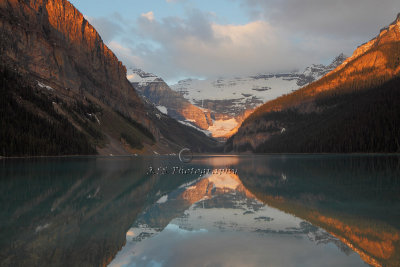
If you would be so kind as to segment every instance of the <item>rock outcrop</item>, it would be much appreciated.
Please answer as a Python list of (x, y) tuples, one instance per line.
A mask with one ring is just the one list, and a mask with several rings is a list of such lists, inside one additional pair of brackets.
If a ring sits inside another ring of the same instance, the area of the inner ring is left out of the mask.
[(146, 98), (160, 109), (164, 113), (179, 121), (186, 121), (196, 126), (201, 129), (206, 130), (213, 124), (210, 113), (207, 109), (202, 109), (192, 104), (180, 94), (172, 90), (164, 81), (164, 80), (152, 74), (136, 69), (132, 74), (131, 81), (134, 87), (138, 90), (139, 94)]

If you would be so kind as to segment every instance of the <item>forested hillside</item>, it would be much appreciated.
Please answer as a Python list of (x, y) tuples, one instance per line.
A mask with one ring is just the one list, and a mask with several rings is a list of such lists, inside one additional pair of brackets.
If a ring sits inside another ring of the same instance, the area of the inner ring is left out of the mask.
[[(260, 132), (280, 133), (271, 137), (268, 141), (257, 147), (256, 152), (293, 152), (297, 153), (352, 152), (400, 152), (400, 78), (396, 78), (379, 86), (364, 90), (356, 90), (338, 94), (327, 93), (318, 97), (315, 102), (317, 111), (309, 113), (301, 113), (296, 108), (267, 113), (262, 119), (273, 122), (264, 128), (258, 128)], [(248, 145), (237, 149), (241, 151), (252, 150)], [(232, 138), (226, 143), (232, 147)]]
[(32, 83), (26, 80), (20, 75), (3, 68), (0, 71), (0, 136), (1, 156), (26, 156), (51, 155), (96, 154), (96, 150), (94, 145), (90, 143), (87, 136), (77, 130), (66, 118), (54, 111), (53, 104)]
[(266, 103), (259, 108), (244, 121), (236, 134), (227, 141), (224, 151), (283, 152), (393, 152), (400, 152), (399, 140), (400, 128), (399, 90), (400, 64), (400, 15), (394, 22), (382, 30), (377, 37), (357, 48), (352, 55), (334, 70), (319, 80), (308, 85), (290, 94), (282, 96)]

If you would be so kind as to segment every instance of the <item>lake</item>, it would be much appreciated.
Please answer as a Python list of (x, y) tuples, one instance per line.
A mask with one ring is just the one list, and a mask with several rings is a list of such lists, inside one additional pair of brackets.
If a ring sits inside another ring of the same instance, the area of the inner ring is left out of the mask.
[(21, 159), (0, 159), (0, 266), (369, 266), (400, 266), (400, 155), (361, 155), (217, 155), (195, 156), (190, 163), (183, 163), (175, 156), (140, 157), (76, 157)]

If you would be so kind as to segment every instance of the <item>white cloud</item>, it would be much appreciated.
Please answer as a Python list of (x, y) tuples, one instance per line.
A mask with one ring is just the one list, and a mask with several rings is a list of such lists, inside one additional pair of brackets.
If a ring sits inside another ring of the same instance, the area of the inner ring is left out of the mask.
[(189, 35), (174, 42), (175, 65), (180, 69), (184, 69), (198, 76), (212, 76), (249, 74), (262, 71), (266, 72), (270, 72), (297, 67), (296, 56), (292, 53), (291, 58), (282, 61), (283, 57), (287, 58), (290, 49), (290, 44), (275, 31), (275, 29), (265, 22), (261, 21), (258, 21), (243, 25), (226, 25), (212, 24), (211, 27), (213, 39), (209, 40), (205, 40), (193, 35)]
[(249, 11), (253, 18), (264, 19), (276, 26), (293, 32), (300, 32), (305, 35), (311, 35), (311, 34), (341, 38), (355, 37), (364, 39), (373, 37), (379, 29), (390, 23), (400, 11), (400, 1), (396, 0), (334, 0), (264, 0), (231, 0), (242, 2), (242, 6)]
[[(260, 20), (241, 25), (224, 25), (213, 22), (214, 15), (196, 10), (190, 10), (187, 18), (171, 17), (160, 20), (149, 20), (143, 17), (138, 19), (136, 32), (141, 38), (152, 41), (146, 45), (131, 47), (131, 51), (141, 58), (144, 63), (142, 67), (167, 79), (185, 76), (206, 77), (225, 76), (284, 71), (299, 69), (311, 63), (320, 63), (320, 54), (306, 49), (311, 40), (300, 40), (293, 42), (292, 35), (273, 26), (265, 21)], [(331, 46), (326, 46), (325, 52)]]
[(123, 28), (120, 24), (121, 20), (120, 22), (121, 17), (116, 13), (115, 13), (110, 16), (110, 18), (106, 17), (91, 17), (85, 16), (85, 17), (95, 28), (100, 34), (103, 40), (107, 43), (114, 39), (115, 37), (124, 33), (124, 29)]
[(123, 61), (124, 64), (132, 67), (136, 67), (143, 66), (145, 65), (142, 58), (138, 56), (135, 55), (131, 49), (121, 44), (116, 41), (111, 41), (108, 45), (109, 48), (116, 54), (119, 59)]
[[(116, 14), (113, 19), (95, 18), (90, 19), (114, 52), (129, 67), (138, 67), (161, 76), (167, 80), (185, 77), (205, 77), (226, 76), (285, 71), (302, 68), (313, 63), (326, 63), (341, 52), (349, 54), (360, 44), (368, 40), (378, 33), (379, 29), (392, 21), (395, 16), (395, 9), (400, 10), (400, 2), (392, 0), (383, 0), (379, 6), (375, 0), (340, 0), (336, 1), (318, 0), (306, 0), (302, 1), (292, 0), (231, 0), (242, 2), (243, 10), (247, 10), (253, 19), (248, 23), (237, 25), (229, 25), (218, 23), (218, 15), (185, 6), (185, 17), (172, 17), (156, 18), (152, 11), (143, 14), (134, 21), (125, 20)], [(166, 0), (172, 2), (184, 0)]]
[(150, 12), (144, 13), (141, 15), (142, 17), (148, 19), (146, 20), (153, 21), (154, 19), (154, 13), (152, 11), (148, 11)]

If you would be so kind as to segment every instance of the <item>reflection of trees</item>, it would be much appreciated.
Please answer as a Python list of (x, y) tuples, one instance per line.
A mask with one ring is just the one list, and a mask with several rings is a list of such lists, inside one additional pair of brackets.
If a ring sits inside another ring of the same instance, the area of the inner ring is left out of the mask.
[[(245, 186), (263, 202), (307, 220), (314, 224), (323, 228), (339, 238), (357, 252), (368, 264), (377, 265), (399, 266), (400, 262), (400, 217), (398, 211), (400, 207), (400, 195), (398, 194), (400, 187), (399, 175), (400, 161), (398, 156), (317, 156), (305, 155), (303, 156), (285, 156), (256, 157), (252, 159), (252, 164), (244, 162), (238, 167), (240, 178)], [(282, 180), (282, 172), (287, 176), (286, 180)]]
[[(167, 203), (153, 206), (146, 211), (154, 224), (165, 225), (188, 207), (206, 195), (212, 186), (205, 180), (198, 184), (200, 191), (183, 194), (184, 188), (175, 190), (178, 186), (195, 178), (183, 175), (167, 176), (145, 176), (148, 166), (176, 165), (168, 159), (120, 158), (111, 159), (44, 159), (32, 161), (20, 160), (10, 161), (0, 166), (0, 227), (0, 266), (32, 266), (45, 265), (96, 266), (108, 264), (125, 242), (126, 233), (143, 209), (169, 191), (168, 207), (162, 208)], [(262, 201), (281, 210), (291, 213), (327, 230), (360, 254), (368, 263), (393, 265), (400, 264), (399, 237), (399, 184), (398, 176), (400, 165), (398, 157), (372, 156), (272, 156), (241, 157), (239, 161), (230, 158), (225, 161), (221, 158), (210, 162), (199, 160), (198, 165), (206, 168), (230, 166), (237, 169), (242, 185), (237, 189), (247, 196), (254, 194)], [(206, 202), (211, 207), (226, 201), (222, 196)], [(177, 203), (169, 202), (175, 198)]]
[[(400, 181), (398, 178), (398, 173), (400, 169), (400, 158), (395, 156), (377, 156), (375, 157), (367, 156), (288, 156), (284, 157), (278, 156), (273, 156), (269, 157), (255, 157), (250, 159), (246, 159), (238, 166), (240, 178), (253, 186), (260, 186), (268, 190), (268, 193), (272, 195), (276, 193), (281, 196), (285, 195), (288, 197), (297, 197), (302, 193), (307, 194), (311, 193), (314, 195), (320, 193), (335, 200), (348, 200), (353, 198), (357, 200), (369, 200), (373, 199), (380, 202), (400, 200), (400, 195), (397, 193), (400, 188)], [(287, 178), (282, 180), (282, 174)]]
[(8, 161), (0, 167), (0, 195), (1, 199), (0, 216), (0, 266), (104, 266), (108, 264), (125, 243), (127, 230), (146, 204), (158, 198), (157, 194), (168, 192), (191, 177), (177, 176), (172, 177), (160, 176), (147, 176), (146, 172), (149, 165), (159, 166), (163, 161), (156, 162), (152, 159), (135, 158), (93, 159), (52, 159)]

